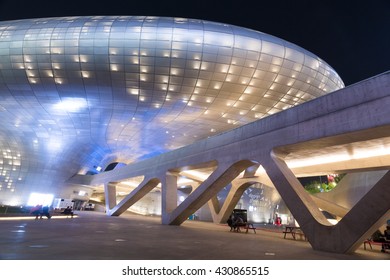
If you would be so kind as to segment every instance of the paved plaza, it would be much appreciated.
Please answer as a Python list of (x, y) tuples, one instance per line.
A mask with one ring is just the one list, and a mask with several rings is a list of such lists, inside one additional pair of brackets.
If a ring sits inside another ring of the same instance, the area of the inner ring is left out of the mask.
[(258, 227), (256, 234), (252, 231), (245, 233), (230, 232), (227, 226), (205, 222), (188, 220), (180, 226), (174, 226), (162, 225), (159, 217), (147, 217), (128, 214), (124, 214), (118, 217), (109, 217), (100, 212), (82, 211), (74, 219), (61, 216), (55, 216), (51, 219), (35, 220), (31, 217), (15, 220), (0, 220), (0, 259), (5, 260), (385, 260), (390, 259), (390, 254), (380, 252), (380, 248), (364, 250), (362, 245), (354, 254), (338, 254), (322, 252), (313, 250), (307, 241), (288, 238), (284, 239), (282, 230), (270, 227)]

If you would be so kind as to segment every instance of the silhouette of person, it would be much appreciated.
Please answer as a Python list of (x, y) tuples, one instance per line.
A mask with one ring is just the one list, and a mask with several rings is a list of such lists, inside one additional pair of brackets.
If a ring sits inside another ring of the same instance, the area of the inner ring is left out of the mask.
[(43, 216), (46, 216), (49, 220), (51, 217), (51, 215), (49, 210), (49, 206), (44, 206), (42, 209), (42, 211), (40, 217), (42, 220)]
[(36, 221), (41, 213), (42, 209), (42, 205), (36, 205), (36, 206), (31, 208), (30, 213), (35, 216)]

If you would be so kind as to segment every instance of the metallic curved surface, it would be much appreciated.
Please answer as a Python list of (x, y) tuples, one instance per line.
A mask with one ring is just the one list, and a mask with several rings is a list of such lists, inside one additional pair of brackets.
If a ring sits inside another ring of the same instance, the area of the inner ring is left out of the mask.
[(72, 17), (35, 19), (0, 22), (0, 144), (0, 204), (24, 204), (31, 192), (52, 193), (56, 196), (77, 196), (74, 189), (67, 187), (65, 182), (74, 175), (97, 172), (114, 162), (129, 163), (169, 151), (270, 115), (341, 88), (345, 86), (336, 72), (325, 62), (313, 54), (293, 44), (267, 34), (231, 25), (192, 19), (148, 17), (101, 16), (97, 17)]

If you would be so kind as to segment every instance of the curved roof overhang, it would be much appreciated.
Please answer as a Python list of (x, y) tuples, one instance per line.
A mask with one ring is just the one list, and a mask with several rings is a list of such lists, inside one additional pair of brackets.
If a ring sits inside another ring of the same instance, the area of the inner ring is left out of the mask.
[(0, 191), (9, 193), (10, 198), (16, 191), (27, 192), (31, 189), (46, 189), (60, 186), (75, 173), (84, 174), (99, 166), (103, 169), (113, 162), (128, 163), (181, 147), (202, 139), (259, 119), (344, 87), (342, 80), (328, 64), (315, 55), (293, 44), (267, 34), (231, 25), (194, 19), (129, 16), (92, 16), (33, 19), (0, 22), (0, 113), (2, 120), (0, 127), (1, 154), (0, 161), (2, 172)]

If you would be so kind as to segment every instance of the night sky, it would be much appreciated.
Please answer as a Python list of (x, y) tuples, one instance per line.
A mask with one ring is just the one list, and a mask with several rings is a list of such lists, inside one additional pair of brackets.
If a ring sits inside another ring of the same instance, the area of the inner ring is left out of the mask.
[(80, 0), (48, 1), (0, 0), (0, 21), (7, 20), (31, 18), (65, 16), (100, 15), (141, 15), (183, 17), (208, 20), (231, 24), (249, 28), (273, 35), (296, 44), (305, 49), (312, 52), (327, 62), (337, 71), (347, 86), (352, 84), (390, 70), (390, 0), (355, 1), (343, 0), (314, 1), (282, 0), (275, 1), (247, 0), (180, 0), (136, 0), (84, 1)]

